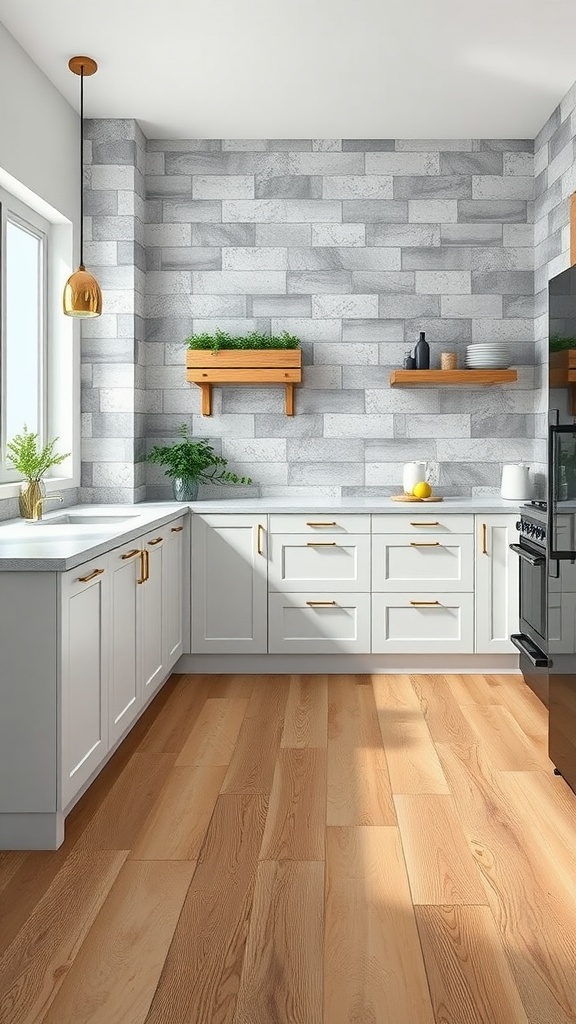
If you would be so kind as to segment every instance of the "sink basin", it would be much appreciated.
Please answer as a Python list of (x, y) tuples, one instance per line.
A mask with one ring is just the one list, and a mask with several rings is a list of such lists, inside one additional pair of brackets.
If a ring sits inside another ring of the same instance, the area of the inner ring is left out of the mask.
[(91, 526), (96, 525), (114, 525), (139, 518), (139, 515), (93, 514), (78, 514), (70, 513), (39, 520), (38, 524), (44, 526), (54, 526), (69, 525), (80, 526), (87, 525)]

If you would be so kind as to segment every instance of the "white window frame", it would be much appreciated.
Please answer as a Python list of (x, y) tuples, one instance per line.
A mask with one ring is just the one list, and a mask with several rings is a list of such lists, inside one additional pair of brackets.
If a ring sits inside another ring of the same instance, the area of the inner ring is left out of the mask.
[[(65, 281), (72, 271), (72, 224), (55, 210), (0, 169), (0, 299), (5, 293), (5, 270), (3, 258), (7, 220), (13, 220), (43, 238), (43, 266), (44, 328), (40, 371), (42, 385), (40, 442), (58, 437), (57, 451), (71, 453), (64, 463), (55, 467), (44, 478), (48, 492), (80, 486), (80, 445), (79, 328), (72, 319), (64, 316), (62, 309), (62, 292)], [(21, 478), (5, 457), (5, 414), (3, 377), (5, 326), (3, 313), (0, 322), (0, 385), (1, 407), (0, 434), (0, 500), (18, 496)]]

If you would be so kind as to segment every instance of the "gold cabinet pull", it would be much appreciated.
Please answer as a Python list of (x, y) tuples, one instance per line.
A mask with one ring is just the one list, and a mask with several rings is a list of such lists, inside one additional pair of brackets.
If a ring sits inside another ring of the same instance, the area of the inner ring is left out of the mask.
[(182, 526), (176, 526), (178, 527), (173, 527), (171, 528), (171, 532), (177, 533), (183, 531), (184, 527)]
[(264, 555), (263, 542), (264, 532), (264, 527), (259, 523), (257, 527), (257, 551), (258, 555)]
[(410, 606), (424, 606), (428, 607), (435, 606), (440, 606), (440, 602), (438, 600), (428, 601), (410, 600)]
[(148, 541), (147, 543), (152, 546), (159, 544), (163, 539), (164, 538), (160, 536)]
[(320, 522), (310, 521), (305, 524), (310, 527), (330, 527), (337, 526), (337, 523), (335, 521), (329, 522)]
[(137, 580), (137, 584), (141, 585), (145, 583), (149, 578), (149, 553), (145, 548), (140, 552), (141, 564), (140, 579)]
[(410, 522), (410, 525), (414, 527), (435, 527), (440, 526), (440, 522)]
[(314, 600), (310, 601), (306, 601), (306, 604), (311, 607), (321, 607), (336, 606), (337, 602), (334, 600)]
[(120, 556), (122, 560), (127, 560), (132, 558), (139, 554), (140, 554), (140, 549), (133, 549), (128, 552), (127, 552)]
[(96, 569), (88, 575), (81, 577), (79, 577), (77, 581), (85, 583), (105, 573), (105, 569)]
[(307, 546), (317, 547), (324, 546), (337, 546), (335, 541), (329, 542), (311, 541), (307, 542)]
[(410, 542), (410, 546), (417, 547), (422, 547), (443, 546), (437, 541), (433, 542)]
[(488, 554), (487, 543), (487, 524), (482, 522), (482, 553), (486, 555)]

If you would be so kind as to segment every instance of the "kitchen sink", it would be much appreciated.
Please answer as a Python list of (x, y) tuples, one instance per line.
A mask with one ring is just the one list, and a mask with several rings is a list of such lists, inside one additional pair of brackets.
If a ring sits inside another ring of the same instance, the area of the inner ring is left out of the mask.
[(93, 514), (77, 514), (71, 513), (50, 517), (50, 518), (38, 520), (38, 524), (44, 526), (53, 526), (72, 525), (76, 526), (89, 525), (115, 525), (121, 523), (127, 522), (133, 519), (138, 519), (139, 515)]

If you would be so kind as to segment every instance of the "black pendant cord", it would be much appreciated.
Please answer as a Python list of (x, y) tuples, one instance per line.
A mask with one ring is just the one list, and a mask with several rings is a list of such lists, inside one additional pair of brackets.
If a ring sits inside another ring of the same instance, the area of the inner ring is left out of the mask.
[(84, 75), (84, 67), (82, 64), (80, 74), (80, 180), (81, 184), (80, 201), (80, 258), (79, 262), (81, 267), (84, 267), (83, 250), (84, 233), (83, 214), (83, 195), (84, 191), (83, 168), (83, 133), (84, 111), (84, 89), (83, 85)]

